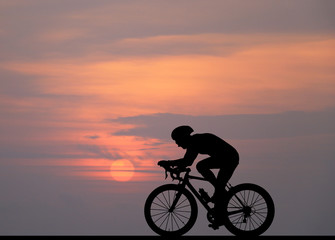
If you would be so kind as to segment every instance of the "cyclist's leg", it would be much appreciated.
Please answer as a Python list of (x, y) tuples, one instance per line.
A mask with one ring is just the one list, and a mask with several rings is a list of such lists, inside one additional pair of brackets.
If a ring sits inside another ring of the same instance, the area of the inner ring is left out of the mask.
[[(225, 186), (231, 177), (237, 165), (238, 164), (231, 164), (227, 163), (223, 160), (227, 159), (227, 157), (223, 157), (219, 156), (221, 157), (210, 157), (203, 160), (199, 161), (196, 167), (199, 173), (214, 186), (215, 190), (215, 191), (213, 199), (214, 200), (216, 193), (220, 193), (220, 190), (224, 191), (225, 187)], [(211, 170), (212, 169), (220, 169), (217, 178)]]
[(215, 187), (217, 184), (217, 179), (211, 169), (220, 168), (220, 167), (217, 163), (217, 159), (213, 159), (213, 157), (208, 157), (210, 158), (207, 158), (198, 162), (196, 166), (196, 168), (201, 175)]
[(227, 165), (222, 168), (221, 167), (218, 173), (217, 180), (217, 182), (215, 188), (216, 189), (220, 191), (221, 189), (224, 194), (225, 187), (228, 182), (232, 176), (237, 166), (237, 164), (230, 164), (232, 165)]
[(220, 191), (221, 189), (223, 193), (226, 192), (222, 190), (224, 190), (226, 185), (232, 176), (235, 170), (239, 163), (239, 156), (237, 152), (233, 152), (233, 153), (223, 156), (221, 160), (222, 164), (221, 163), (220, 169), (218, 173), (217, 180), (215, 188), (216, 189)]
[(215, 204), (218, 200), (218, 202), (222, 202), (225, 198), (227, 194), (227, 192), (225, 189), (225, 187), (228, 182), (232, 176), (237, 166), (237, 164), (230, 164), (232, 165), (227, 165), (221, 168), (220, 169), (218, 173), (217, 180), (215, 187), (215, 192), (213, 197), (214, 201)]
[(225, 187), (228, 182), (232, 176), (237, 166), (239, 161), (238, 157), (238, 154), (233, 155), (232, 154), (228, 160), (226, 155), (225, 159), (230, 161), (222, 161), (226, 163), (220, 168), (220, 169), (218, 173), (217, 182), (216, 181), (215, 192), (213, 198), (214, 198), (214, 202), (215, 218), (218, 225), (219, 225), (223, 224), (224, 216), (226, 209), (223, 208), (225, 208), (225, 204), (223, 204), (226, 199), (227, 193), (225, 189)]

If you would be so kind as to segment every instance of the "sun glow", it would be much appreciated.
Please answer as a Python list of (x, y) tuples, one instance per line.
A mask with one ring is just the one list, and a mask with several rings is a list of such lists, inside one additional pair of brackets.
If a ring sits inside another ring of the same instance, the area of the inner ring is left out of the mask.
[(111, 164), (110, 171), (111, 169), (110, 173), (114, 180), (122, 182), (129, 181), (131, 180), (134, 174), (134, 165), (128, 160), (116, 160)]

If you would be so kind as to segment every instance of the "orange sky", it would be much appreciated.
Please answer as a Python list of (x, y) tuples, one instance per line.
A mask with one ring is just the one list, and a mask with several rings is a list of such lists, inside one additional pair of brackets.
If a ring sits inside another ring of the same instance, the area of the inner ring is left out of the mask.
[[(0, 201), (4, 221), (0, 221), (0, 234), (29, 235), (78, 234), (149, 234), (141, 226), (143, 221), (142, 200), (153, 186), (164, 182), (164, 173), (156, 164), (158, 160), (181, 158), (185, 152), (176, 146), (170, 138), (170, 132), (178, 124), (191, 124), (197, 132), (213, 132), (226, 140), (238, 149), (242, 160), (234, 181), (258, 182), (274, 193), (278, 207), (278, 224), (270, 234), (307, 234), (334, 233), (330, 209), (335, 200), (334, 193), (322, 190), (333, 186), (334, 152), (335, 62), (335, 2), (331, 0), (310, 0), (280, 1), (258, 0), (249, 1), (213, 0), (208, 1), (188, 0), (169, 1), (149, 0), (120, 1), (58, 0), (0, 0), (0, 189), (4, 197)], [(207, 223), (205, 228), (195, 228), (195, 234), (208, 234)], [(118, 220), (117, 216), (129, 216), (130, 212), (138, 217)], [(132, 222), (134, 229), (124, 227)], [(314, 217), (305, 218), (307, 212)], [(303, 204), (295, 201), (306, 199)]]
[[(163, 46), (167, 44), (201, 44), (205, 52), (203, 54), (166, 56), (132, 56), (122, 57), (111, 60), (101, 58), (85, 59), (56, 59), (48, 61), (13, 61), (3, 63), (3, 69), (37, 77), (35, 84), (40, 94), (60, 96), (73, 96), (82, 97), (80, 101), (58, 103), (59, 99), (48, 99), (42, 102), (39, 96), (23, 100), (7, 97), (3, 100), (10, 104), (18, 111), (36, 106), (53, 109), (53, 114), (66, 123), (48, 122), (43, 124), (56, 126), (64, 124), (68, 127), (62, 132), (58, 129), (47, 136), (42, 134), (42, 141), (64, 141), (86, 143), (93, 140), (80, 137), (97, 135), (101, 137), (94, 144), (123, 153), (123, 158), (137, 163), (138, 167), (153, 167), (156, 159), (138, 160), (145, 157), (143, 153), (144, 144), (151, 140), (143, 140), (130, 137), (119, 137), (110, 135), (121, 127), (120, 125), (103, 123), (104, 119), (162, 112), (196, 115), (207, 115), (259, 113), (272, 113), (294, 110), (312, 111), (332, 107), (334, 102), (335, 76), (335, 41), (327, 36), (311, 36), (279, 35), (275, 36), (207, 34), (205, 35), (161, 36), (137, 39), (126, 39), (116, 44), (132, 47), (142, 47)], [(83, 159), (78, 165), (95, 165), (106, 169), (106, 174), (96, 173), (103, 177), (110, 176), (108, 170), (111, 164), (109, 160)], [(226, 43), (235, 43), (238, 47), (225, 55)], [(138, 172), (135, 179), (143, 178), (145, 174)], [(167, 150), (155, 150), (158, 157)], [(58, 40), (61, 36), (52, 36)]]
[[(3, 68), (24, 74), (40, 76), (36, 83), (41, 94), (71, 95), (87, 97), (87, 102), (81, 103), (89, 106), (81, 109), (80, 113), (86, 118), (99, 119), (111, 116), (110, 107), (116, 116), (133, 115), (141, 113), (168, 112), (191, 114), (210, 114), (265, 113), (299, 109), (304, 110), (315, 110), (332, 106), (333, 100), (334, 78), (334, 40), (326, 36), (269, 36), (258, 35), (244, 36), (206, 35), (192, 36), (175, 37), (178, 41), (192, 43), (202, 41), (210, 48), (212, 42), (223, 40), (220, 46), (217, 42), (211, 51), (216, 51), (215, 56), (210, 53), (206, 54), (167, 56), (131, 56), (110, 60), (55, 59), (50, 61), (8, 62), (3, 63)], [(164, 45), (170, 39), (166, 37), (157, 37), (148, 39), (130, 40), (134, 45)], [(233, 43), (239, 43), (240, 48), (227, 55), (219, 53), (224, 50), (227, 39)], [(309, 101), (311, 94), (318, 97), (318, 101)], [(90, 104), (90, 97), (102, 104)], [(251, 42), (250, 46), (242, 46), (247, 42), (240, 39), (247, 39)]]

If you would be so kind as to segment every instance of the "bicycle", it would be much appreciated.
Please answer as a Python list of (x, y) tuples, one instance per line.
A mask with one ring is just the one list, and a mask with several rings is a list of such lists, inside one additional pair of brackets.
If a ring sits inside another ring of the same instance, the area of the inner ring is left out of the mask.
[[(212, 224), (208, 225), (212, 227), (215, 220), (214, 210), (210, 205), (211, 200), (207, 193), (202, 189), (196, 190), (191, 183), (190, 179), (204, 181), (208, 181), (201, 177), (190, 175), (191, 169), (187, 168), (181, 169), (169, 167), (165, 167), (166, 179), (169, 172), (172, 180), (179, 180), (179, 184), (168, 184), (160, 186), (150, 193), (145, 203), (144, 210), (145, 219), (150, 228), (156, 233), (162, 236), (180, 236), (186, 233), (192, 228), (196, 221), (198, 213), (198, 208), (195, 196), (207, 211), (207, 219)], [(274, 218), (275, 210), (274, 203), (269, 193), (263, 188), (255, 184), (249, 183), (245, 183), (233, 186), (228, 182), (226, 186), (227, 192), (224, 203), (224, 225), (228, 231), (237, 236), (258, 236), (264, 233), (270, 226)]]

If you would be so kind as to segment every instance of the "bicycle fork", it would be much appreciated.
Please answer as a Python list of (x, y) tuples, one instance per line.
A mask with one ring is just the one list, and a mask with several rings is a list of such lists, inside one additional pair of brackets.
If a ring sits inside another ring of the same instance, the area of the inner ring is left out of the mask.
[(178, 191), (175, 195), (174, 199), (171, 206), (170, 207), (168, 211), (170, 213), (174, 211), (176, 207), (177, 203), (178, 203), (184, 189), (185, 189), (186, 183), (185, 181), (183, 182), (182, 183), (178, 185), (179, 190)]

